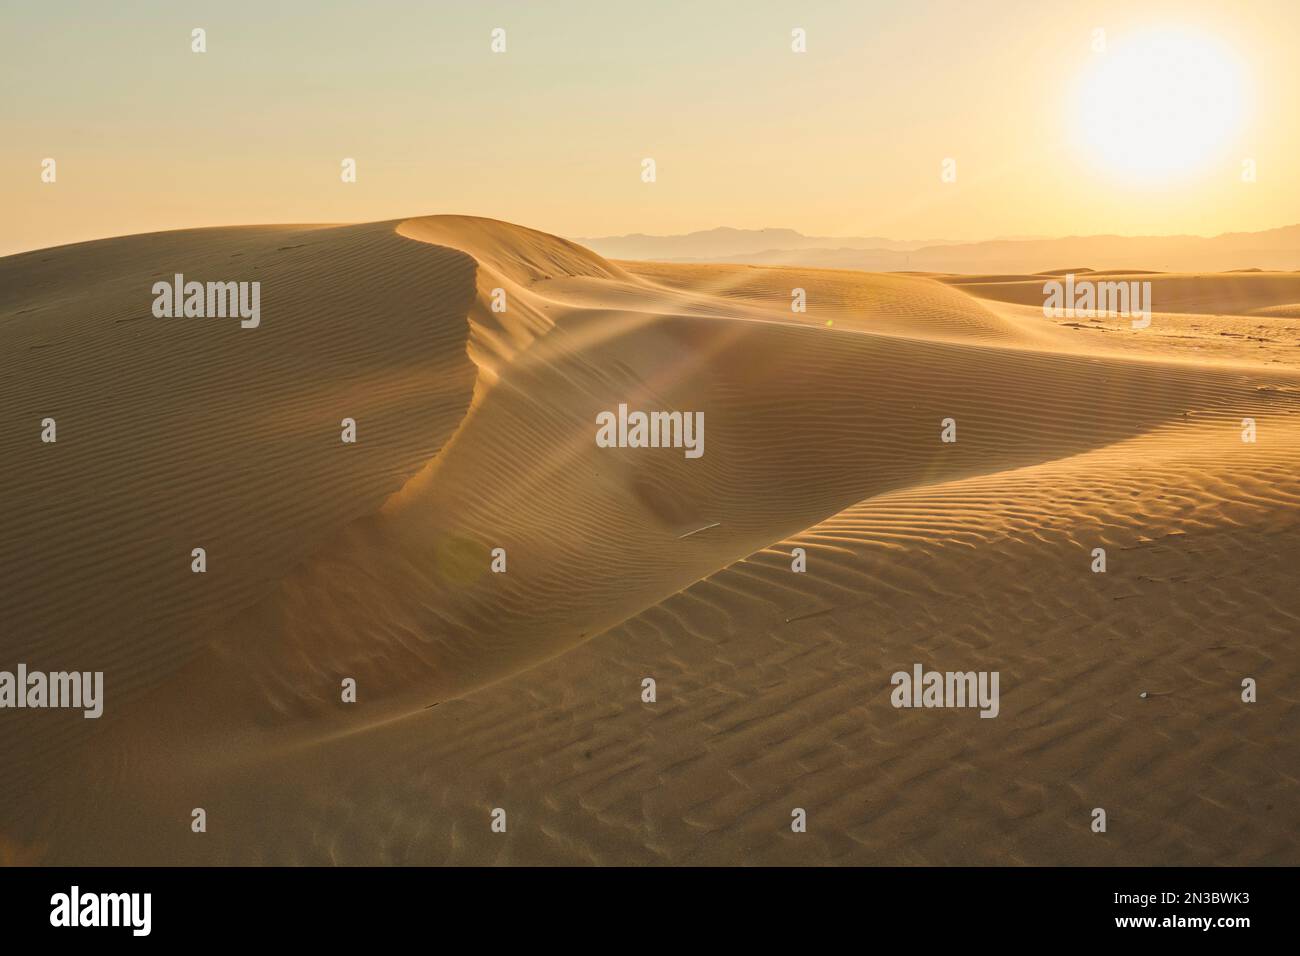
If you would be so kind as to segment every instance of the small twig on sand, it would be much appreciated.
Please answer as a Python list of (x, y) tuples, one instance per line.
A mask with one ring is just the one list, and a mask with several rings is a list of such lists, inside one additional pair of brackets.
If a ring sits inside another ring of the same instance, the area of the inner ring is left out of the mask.
[(720, 522), (715, 522), (678, 536), (680, 540), (698, 533), (715, 527), (720, 526)]

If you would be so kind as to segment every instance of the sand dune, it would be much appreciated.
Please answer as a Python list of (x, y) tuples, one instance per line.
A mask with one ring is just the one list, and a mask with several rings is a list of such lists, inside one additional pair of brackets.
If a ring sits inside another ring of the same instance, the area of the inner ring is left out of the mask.
[[(1292, 863), (1300, 860), (1294, 579), (1300, 438), (1300, 285), (1278, 274), (1154, 275), (1152, 328), (1044, 319), (1041, 276), (933, 277), (808, 269), (611, 262), (580, 246), (516, 225), (466, 217), (430, 217), (360, 226), (211, 229), (107, 240), (0, 259), (0, 446), (7, 511), (0, 555), (7, 664), (104, 670), (109, 697), (103, 720), (56, 712), (9, 712), (0, 751), (0, 857), (48, 862), (319, 863)], [(913, 664), (1002, 672), (1001, 715), (893, 709), (888, 676)], [(174, 273), (263, 282), (262, 327), (219, 319), (154, 319), (149, 285)], [(704, 411), (706, 453), (597, 447), (594, 416), (619, 405)], [(210, 571), (190, 574), (190, 548), (208, 548)], [(1088, 831), (1094, 806), (1112, 814), (1108, 835)], [(808, 809), (809, 833), (790, 833), (790, 808)], [(1244, 676), (1260, 681), (1259, 703), (1239, 702)], [(39, 442), (39, 421), (58, 418), (58, 443)], [(1109, 550), (1108, 573), (1089, 572), (1091, 548)], [(339, 442), (342, 417), (358, 420), (358, 444)], [(208, 810), (208, 833), (190, 832), (191, 808)], [(808, 573), (790, 572), (791, 548), (807, 549)], [(494, 806), (510, 813), (506, 834), (488, 829)], [(643, 677), (657, 678), (659, 702), (641, 702)], [(357, 703), (340, 702), (340, 680), (357, 680)], [(489, 571), (493, 547), (509, 555), (506, 574)], [(956, 419), (958, 442), (940, 442), (942, 419)], [(1242, 418), (1257, 420), (1258, 441), (1241, 442)], [(792, 289), (806, 290), (808, 311), (791, 312)]]
[(1070, 267), (1197, 272), (1272, 270), (1292, 272), (1300, 268), (1300, 224), (1256, 232), (1226, 233), (1210, 237), (1189, 235), (1161, 236), (1088, 235), (1057, 238), (1027, 237), (967, 242), (939, 241), (902, 242), (879, 238), (808, 237), (787, 229), (739, 230), (726, 228), (675, 236), (630, 235), (577, 240), (608, 257), (681, 263), (696, 262), (831, 269), (986, 274), (1024, 272), (1041, 273)]

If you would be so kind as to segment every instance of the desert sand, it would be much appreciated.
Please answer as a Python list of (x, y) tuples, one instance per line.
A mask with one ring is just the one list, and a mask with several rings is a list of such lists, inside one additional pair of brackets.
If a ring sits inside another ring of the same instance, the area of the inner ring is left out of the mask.
[[(25, 710), (0, 713), (0, 862), (51, 864), (1300, 864), (1300, 587), (1300, 276), (1290, 273), (1150, 274), (1153, 324), (1045, 318), (1041, 275), (907, 275), (806, 268), (613, 262), (571, 242), (498, 220), (438, 216), (362, 225), (213, 228), (102, 240), (0, 258), (0, 648), (0, 666), (104, 671), (105, 715)], [(694, 461), (673, 449), (597, 448), (594, 416), (619, 404), (704, 411), (708, 450)], [(1001, 713), (893, 708), (889, 675), (913, 666), (1001, 672)], [(149, 287), (176, 274), (263, 283), (259, 329), (221, 318), (154, 318)], [(340, 442), (342, 418), (357, 420), (357, 444)], [(207, 573), (191, 573), (192, 548), (207, 549)], [(40, 442), (43, 418), (57, 419), (57, 443)], [(506, 574), (490, 571), (492, 548), (509, 555)], [(807, 810), (807, 833), (790, 831), (794, 807)], [(806, 289), (807, 312), (791, 312), (791, 289)], [(958, 442), (940, 442), (942, 419), (955, 419)], [(1095, 807), (1107, 809), (1107, 833), (1089, 829)], [(1245, 677), (1258, 681), (1258, 702), (1240, 700)], [(1096, 547), (1108, 551), (1106, 574), (1089, 569)], [(807, 572), (791, 571), (792, 549), (806, 549)], [(192, 809), (206, 810), (207, 832), (191, 831)], [(1242, 442), (1242, 418), (1257, 422), (1257, 441)], [(340, 700), (343, 679), (356, 680), (356, 703)], [(657, 681), (657, 701), (642, 702), (643, 678)], [(492, 832), (493, 809), (506, 810), (507, 832)]]
[(812, 237), (787, 229), (746, 230), (723, 228), (681, 235), (657, 236), (640, 234), (584, 238), (574, 240), (606, 257), (688, 263), (771, 265), (874, 271), (925, 271), (973, 275), (1020, 271), (1035, 273), (1053, 271), (1072, 264), (1089, 263), (1111, 269), (1142, 270), (1156, 269), (1165, 272), (1223, 272), (1248, 269), (1291, 271), (1300, 268), (1300, 224), (1253, 232), (1233, 232), (1210, 236), (1184, 235), (1142, 236), (1118, 235), (1091, 235), (1056, 238), (1010, 238), (969, 242), (949, 240), (900, 241), (881, 237)]

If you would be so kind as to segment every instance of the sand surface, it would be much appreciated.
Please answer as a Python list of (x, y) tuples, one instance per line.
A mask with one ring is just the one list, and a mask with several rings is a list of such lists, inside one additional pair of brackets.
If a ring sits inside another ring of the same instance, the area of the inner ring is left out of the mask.
[[(1300, 467), (1300, 277), (1286, 273), (1124, 275), (1152, 283), (1153, 324), (1044, 318), (1041, 275), (925, 276), (801, 268), (612, 262), (570, 242), (505, 222), (448, 216), (362, 225), (216, 228), (112, 239), (0, 258), (0, 666), (105, 671), (105, 717), (53, 710), (0, 712), (0, 863), (1300, 864)], [(220, 318), (153, 318), (151, 284), (174, 274), (263, 283), (260, 328)], [(892, 707), (890, 674), (919, 662), (932, 669), (999, 671), (1001, 713)], [(597, 448), (595, 415), (619, 405), (704, 411), (706, 450)], [(39, 441), (44, 417), (58, 419), (58, 442)], [(340, 442), (342, 418), (357, 420), (357, 444)], [(506, 549), (507, 573), (489, 571), (492, 548)], [(191, 574), (191, 548), (202, 546), (209, 570)], [(956, 419), (958, 442), (940, 442), (942, 419)], [(807, 810), (808, 832), (790, 832), (794, 807)], [(791, 572), (791, 549), (806, 549), (807, 573)], [(1094, 807), (1107, 809), (1107, 833), (1090, 831)], [(1107, 549), (1107, 573), (1089, 570), (1095, 547)], [(1258, 702), (1241, 702), (1244, 677), (1258, 681)], [(340, 701), (342, 679), (357, 681), (357, 703)], [(808, 311), (791, 312), (791, 289), (806, 290)], [(657, 702), (642, 702), (642, 678), (657, 680)], [(207, 811), (207, 832), (191, 832), (193, 808)], [(507, 811), (506, 833), (491, 831), (493, 808)]]

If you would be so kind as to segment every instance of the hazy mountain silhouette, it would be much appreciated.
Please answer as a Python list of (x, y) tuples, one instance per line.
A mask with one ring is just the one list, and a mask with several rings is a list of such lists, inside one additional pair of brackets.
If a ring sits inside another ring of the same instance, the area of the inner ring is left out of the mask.
[(1204, 272), (1245, 269), (1300, 270), (1300, 228), (1299, 224), (1258, 232), (1237, 232), (1208, 237), (1186, 235), (1164, 236), (1091, 235), (1046, 239), (1004, 239), (975, 242), (928, 240), (907, 242), (876, 237), (844, 238), (809, 237), (790, 229), (749, 230), (721, 228), (675, 236), (632, 235), (574, 240), (609, 258), (688, 262), (723, 262), (885, 271), (909, 271), (979, 273), (1032, 273), (1062, 268), (1062, 264), (1090, 268)]

